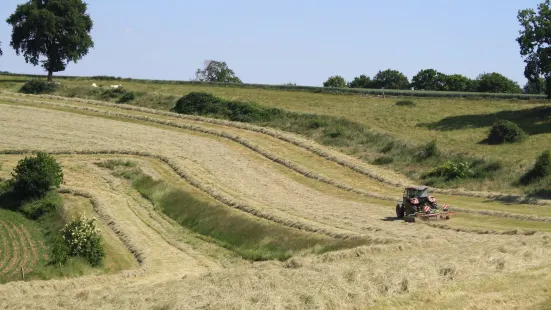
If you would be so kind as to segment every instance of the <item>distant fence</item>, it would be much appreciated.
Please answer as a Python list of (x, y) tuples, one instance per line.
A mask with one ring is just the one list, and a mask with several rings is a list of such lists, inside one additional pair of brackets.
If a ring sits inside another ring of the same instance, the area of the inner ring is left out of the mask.
[[(341, 88), (308, 86), (282, 85), (257, 84), (247, 83), (238, 84), (234, 83), (205, 82), (176, 80), (164, 80), (142, 79), (126, 78), (111, 76), (70, 76), (56, 75), (55, 79), (94, 80), (105, 80), (128, 81), (152, 84), (170, 84), (193, 85), (209, 85), (223, 87), (250, 88), (263, 89), (272, 89), (294, 91), (304, 91), (314, 93), (347, 94), (410, 97), (429, 97), (452, 98), (489, 99), (509, 99), (532, 100), (543, 100), (547, 99), (546, 95), (531, 94), (499, 93), (458, 92), (436, 91), (400, 90), (376, 89), (350, 88)], [(46, 75), (30, 74), (21, 74), (6, 72), (0, 72), (0, 76), (13, 76), (35, 78), (40, 77), (45, 79)]]

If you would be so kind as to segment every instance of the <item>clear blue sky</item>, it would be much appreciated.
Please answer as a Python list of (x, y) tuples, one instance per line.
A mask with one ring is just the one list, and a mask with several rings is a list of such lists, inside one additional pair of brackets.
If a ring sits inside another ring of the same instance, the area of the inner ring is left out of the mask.
[[(348, 0), (339, 1), (319, 0), (282, 0), (278, 1), (238, 0), (184, 1), (178, 0), (137, 1), (123, 0), (88, 0), (90, 14), (94, 22), (92, 33), (95, 46), (78, 64), (71, 63), (62, 75), (107, 75), (140, 78), (187, 80), (194, 77), (195, 70), (207, 59), (224, 60), (244, 82), (274, 84), (293, 82), (302, 85), (320, 85), (328, 76), (340, 74), (348, 81), (361, 74), (372, 76), (380, 69), (398, 69), (410, 78), (421, 69), (432, 68), (448, 74), (459, 73), (472, 78), (483, 72), (499, 72), (518, 82), (522, 87), (526, 81), (523, 75), (524, 66), (516, 39), (520, 27), (516, 17), (519, 9), (535, 8), (541, 0), (464, 0), (460, 1), (436, 0)], [(23, 57), (17, 57), (9, 45), (11, 29), (5, 20), (23, 0), (0, 0), (0, 39), (4, 53), (0, 58), (0, 71), (24, 73), (43, 73), (43, 69), (25, 63)]]

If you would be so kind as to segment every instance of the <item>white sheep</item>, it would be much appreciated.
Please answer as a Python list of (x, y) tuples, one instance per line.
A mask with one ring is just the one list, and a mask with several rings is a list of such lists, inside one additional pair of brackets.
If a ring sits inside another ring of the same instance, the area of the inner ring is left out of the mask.
[(92, 87), (97, 87), (96, 83), (94, 83), (93, 82)]
[(116, 85), (111, 85), (110, 87), (114, 89), (122, 88), (123, 86), (120, 84)]

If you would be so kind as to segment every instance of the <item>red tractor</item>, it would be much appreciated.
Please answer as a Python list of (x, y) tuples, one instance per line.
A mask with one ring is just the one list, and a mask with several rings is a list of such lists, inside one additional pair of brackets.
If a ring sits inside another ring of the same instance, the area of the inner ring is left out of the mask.
[(435, 197), (434, 197), (429, 194), (428, 187), (424, 186), (410, 186), (405, 189), (403, 196), (402, 203), (396, 204), (396, 215), (398, 219), (403, 219), (407, 222), (415, 222), (416, 217), (423, 220), (433, 220), (448, 219), (456, 213), (449, 210), (448, 205), (444, 204), (440, 210), (439, 207)]

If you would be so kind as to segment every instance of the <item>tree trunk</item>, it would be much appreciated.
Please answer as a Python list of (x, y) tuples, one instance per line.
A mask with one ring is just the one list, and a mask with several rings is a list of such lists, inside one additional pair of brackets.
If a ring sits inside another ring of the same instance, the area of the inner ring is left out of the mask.
[(53, 72), (50, 68), (48, 71), (48, 75), (47, 80), (48, 82), (52, 82), (53, 80)]

